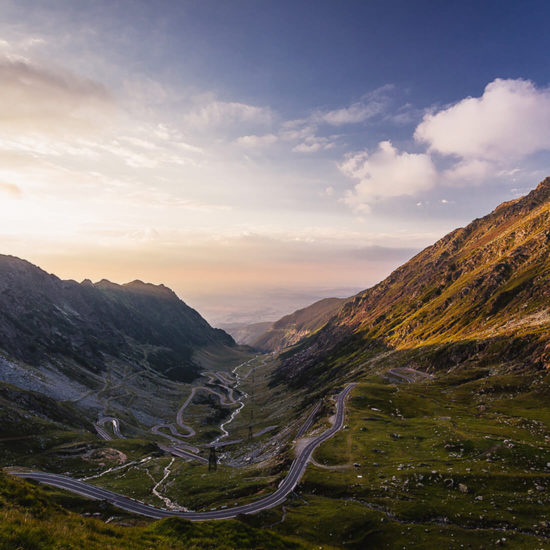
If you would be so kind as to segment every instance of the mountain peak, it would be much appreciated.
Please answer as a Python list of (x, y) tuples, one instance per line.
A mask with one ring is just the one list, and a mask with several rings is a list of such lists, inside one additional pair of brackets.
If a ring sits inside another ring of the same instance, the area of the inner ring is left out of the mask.
[(134, 292), (153, 295), (159, 296), (163, 296), (167, 298), (174, 298), (178, 299), (174, 291), (167, 287), (163, 284), (156, 285), (151, 283), (146, 283), (140, 280), (135, 280), (128, 283), (121, 285), (126, 289), (130, 290)]
[(531, 367), (543, 364), (547, 333), (542, 328), (548, 321), (550, 262), (550, 178), (545, 178), (535, 189), (522, 198), (502, 204), (490, 214), (452, 232), (418, 254), (380, 283), (360, 293), (341, 308), (322, 329), (307, 341), (294, 353), (285, 358), (281, 372), (291, 373), (303, 372), (346, 340), (356, 346), (376, 345), (385, 349), (411, 349), (419, 346), (464, 345), (471, 341), (489, 342), (497, 338), (512, 342), (515, 337), (518, 345), (530, 346), (528, 363)]
[(491, 213), (491, 215), (497, 214), (500, 215), (508, 210), (514, 215), (520, 211), (530, 211), (544, 203), (550, 200), (550, 177), (547, 177), (540, 182), (537, 187), (527, 194), (521, 197), (504, 202), (498, 205)]
[(102, 279), (96, 283), (95, 282), (95, 286), (102, 287), (108, 287), (119, 286), (105, 278), (103, 279)]
[(550, 177), (547, 177), (541, 181), (538, 186), (529, 193), (517, 201), (517, 204), (525, 208), (531, 209), (536, 207), (541, 204), (550, 200)]
[(545, 189), (548, 191), (550, 191), (550, 176), (548, 176), (540, 182), (536, 189), (537, 190)]
[(135, 361), (141, 365), (143, 358), (143, 349), (147, 349), (147, 360), (151, 368), (174, 380), (189, 381), (197, 375), (199, 367), (193, 356), (196, 351), (208, 345), (221, 346), (233, 346), (233, 340), (222, 331), (213, 328), (193, 309), (180, 300), (173, 291), (163, 285), (148, 284), (138, 280), (122, 285), (103, 279), (93, 285), (87, 278), (80, 283), (62, 280), (23, 260), (0, 255), (0, 348), (10, 356), (36, 366), (53, 358), (66, 357), (77, 366), (98, 374), (103, 372), (112, 360)]

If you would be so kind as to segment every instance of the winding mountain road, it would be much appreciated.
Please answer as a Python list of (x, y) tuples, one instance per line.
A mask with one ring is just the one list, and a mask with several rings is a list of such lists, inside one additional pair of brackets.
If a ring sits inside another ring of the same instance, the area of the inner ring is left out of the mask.
[(113, 417), (107, 416), (109, 417), (101, 417), (94, 426), (98, 434), (102, 439), (107, 440), (112, 440), (113, 438), (105, 429), (104, 427), (106, 423), (112, 423), (114, 435), (118, 438), (124, 439), (124, 437), (120, 431), (120, 424), (118, 419)]
[(300, 428), (297, 433), (295, 439), (298, 439), (304, 435), (311, 426), (313, 423), (314, 418), (318, 411), (320, 407), (322, 402), (320, 401), (314, 408), (304, 423)]
[[(194, 387), (186, 400), (177, 412), (176, 418), (176, 422), (178, 426), (188, 431), (188, 434), (179, 434), (179, 436), (188, 438), (189, 437), (193, 437), (196, 433), (194, 429), (183, 422), (183, 413), (192, 400), (197, 391), (202, 391), (211, 393), (218, 397), (222, 406), (231, 406), (236, 404), (236, 401), (233, 396), (233, 389), (225, 385), (221, 386), (228, 391), (229, 398), (228, 396), (229, 401), (226, 401), (226, 396), (219, 392), (205, 386), (200, 386)], [(213, 377), (209, 375), (210, 381), (213, 381)]]
[(196, 460), (203, 463), (208, 464), (208, 460), (203, 457), (190, 452), (180, 447), (171, 447), (158, 444), (158, 447), (162, 450), (171, 454), (178, 457), (187, 459)]
[(31, 479), (54, 486), (94, 499), (105, 500), (118, 507), (127, 511), (158, 519), (175, 516), (195, 521), (230, 519), (240, 514), (250, 514), (274, 507), (282, 503), (293, 490), (301, 478), (314, 451), (320, 444), (327, 440), (340, 430), (344, 424), (345, 410), (345, 399), (357, 384), (353, 383), (346, 386), (336, 398), (337, 411), (333, 425), (320, 435), (314, 438), (302, 449), (300, 453), (292, 463), (287, 475), (274, 493), (254, 502), (236, 507), (202, 512), (192, 512), (172, 511), (145, 504), (113, 492), (63, 475), (34, 472), (11, 472), (15, 476)]

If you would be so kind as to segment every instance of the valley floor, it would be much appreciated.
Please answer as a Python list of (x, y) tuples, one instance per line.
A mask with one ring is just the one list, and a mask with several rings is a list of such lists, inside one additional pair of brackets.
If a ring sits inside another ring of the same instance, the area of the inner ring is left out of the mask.
[[(174, 533), (188, 542), (187, 548), (223, 548), (216, 536), (227, 536), (226, 548), (467, 548), (503, 547), (533, 549), (550, 548), (550, 412), (547, 405), (550, 386), (546, 373), (513, 373), (496, 369), (463, 368), (431, 378), (400, 367), (391, 354), (369, 365), (369, 369), (351, 368), (348, 372), (361, 382), (348, 400), (346, 427), (316, 451), (301, 483), (282, 506), (234, 521), (192, 525), (175, 519), (154, 523), (128, 515), (103, 504), (86, 501), (53, 489), (29, 488), (29, 484), (4, 478), (3, 520), (17, 528), (0, 532), (1, 548), (75, 548), (66, 529), (66, 546), (24, 543), (23, 533), (44, 530), (60, 513), (66, 526), (72, 525), (75, 537), (93, 536), (88, 548), (178, 548)], [(183, 460), (158, 453), (151, 442), (135, 439), (86, 442), (103, 452), (101, 463), (61, 454), (76, 444), (64, 433), (65, 441), (41, 451), (31, 438), (3, 443), (11, 449), (10, 463), (15, 464), (15, 448), (32, 450), (24, 465), (86, 477), (97, 484), (158, 506), (179, 506), (199, 511), (249, 502), (273, 491), (284, 475), (292, 458), (292, 439), (313, 411), (317, 410), (305, 435), (312, 437), (327, 428), (334, 406), (327, 391), (269, 386), (270, 375), (276, 363), (258, 358), (238, 390), (248, 396), (241, 411), (226, 428), (228, 441), (242, 441), (220, 449), (221, 464), (215, 473), (199, 462)], [(78, 513), (97, 513), (108, 525), (64, 510), (70, 509)], [(218, 405), (206, 404), (190, 409), (195, 419), (209, 407)], [(117, 466), (117, 456), (110, 449), (125, 454), (126, 462)], [(51, 515), (39, 513), (34, 501), (51, 510)]]

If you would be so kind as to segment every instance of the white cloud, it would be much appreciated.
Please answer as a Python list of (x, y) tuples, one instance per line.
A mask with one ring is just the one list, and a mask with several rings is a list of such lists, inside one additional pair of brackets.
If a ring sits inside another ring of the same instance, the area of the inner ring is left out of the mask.
[(326, 150), (332, 148), (335, 144), (328, 138), (312, 136), (306, 138), (303, 142), (293, 147), (292, 151), (302, 153), (311, 153), (316, 152), (320, 150)]
[(98, 130), (112, 119), (115, 108), (111, 95), (105, 87), (94, 81), (60, 69), (55, 70), (39, 66), (27, 60), (6, 55), (0, 58), (0, 131), (21, 134), (43, 134), (60, 136), (65, 135), (69, 136), (80, 135), (91, 130)]
[(287, 121), (282, 124), (279, 135), (283, 141), (302, 141), (292, 148), (292, 152), (312, 153), (334, 147), (340, 135), (320, 136), (324, 126), (338, 126), (361, 123), (382, 113), (386, 110), (388, 102), (388, 91), (394, 88), (388, 84), (362, 97), (360, 101), (355, 102), (346, 107), (330, 110), (315, 110), (308, 117)]
[[(159, 123), (151, 127), (145, 124), (145, 127), (140, 128), (141, 132), (149, 136), (154, 136), (159, 140), (159, 144), (153, 144), (154, 149), (159, 147), (157, 146), (170, 146), (178, 150), (183, 151), (202, 154), (205, 152), (202, 148), (187, 142), (183, 134), (178, 130), (166, 124)], [(145, 140), (141, 139), (142, 142), (149, 142), (149, 139)]]
[(339, 167), (344, 174), (359, 181), (355, 186), (353, 190), (346, 193), (344, 201), (355, 210), (359, 212), (369, 212), (371, 203), (381, 199), (406, 195), (412, 195), (419, 191), (427, 190), (435, 185), (437, 178), (436, 168), (428, 154), (416, 154), (398, 151), (389, 141), (379, 142), (379, 148), (373, 153), (366, 151), (349, 155)]
[[(373, 153), (363, 152), (349, 155), (339, 167), (343, 173), (359, 181), (355, 188), (347, 192), (344, 201), (357, 211), (368, 211), (368, 207), (376, 200), (404, 195), (410, 195), (430, 189), (436, 185), (476, 185), (497, 177), (515, 178), (528, 156), (541, 151), (550, 151), (550, 88), (537, 88), (531, 81), (497, 79), (487, 85), (481, 97), (469, 97), (438, 111), (424, 115), (414, 134), (416, 141), (427, 144), (426, 153), (413, 154), (397, 151), (389, 141), (380, 143), (378, 151)], [(450, 157), (453, 162), (445, 169), (437, 170), (432, 157), (435, 153)]]
[(317, 135), (317, 125), (311, 123), (310, 119), (291, 120), (284, 123), (279, 134), (282, 140), (293, 142), (301, 141), (292, 147), (292, 152), (303, 153), (314, 153), (322, 150), (326, 150), (333, 147), (338, 136), (323, 137)]
[(278, 141), (278, 137), (273, 134), (266, 134), (264, 135), (248, 135), (239, 137), (236, 141), (237, 144), (241, 146), (253, 148), (257, 147), (261, 147), (273, 144)]
[(6, 39), (0, 39), (0, 52), (4, 55), (12, 60), (23, 61), (28, 62), (28, 58), (25, 56), (33, 51), (32, 50), (38, 47), (42, 47), (48, 43), (43, 37), (35, 36), (24, 36), (17, 39), (4, 40)]
[(16, 198), (20, 198), (22, 194), (20, 188), (16, 185), (8, 183), (2, 182), (0, 180), (0, 194), (8, 195), (9, 197)]
[(442, 176), (444, 181), (449, 184), (462, 184), (466, 183), (471, 184), (475, 184), (483, 182), (487, 178), (495, 174), (495, 167), (494, 163), (483, 160), (475, 159), (467, 159), (458, 162), (443, 172)]
[(155, 168), (161, 165), (173, 164), (178, 165), (195, 164), (196, 154), (203, 154), (203, 149), (178, 140), (179, 132), (164, 126), (166, 132), (173, 137), (173, 140), (158, 137), (153, 129), (145, 127), (137, 131), (135, 135), (125, 135), (101, 142), (90, 144), (96, 152), (107, 153), (116, 157), (132, 168)]
[(244, 123), (266, 125), (272, 122), (273, 116), (271, 109), (264, 107), (260, 107), (237, 102), (212, 101), (187, 115), (186, 121), (192, 125), (199, 128), (217, 126), (229, 126), (240, 123)]
[(348, 107), (329, 111), (324, 113), (317, 113), (314, 117), (314, 119), (336, 126), (347, 124), (360, 123), (380, 113), (383, 109), (384, 105), (383, 102), (373, 101), (368, 103), (356, 102)]
[(317, 129), (316, 126), (311, 124), (307, 119), (297, 119), (284, 122), (281, 127), (279, 134), (281, 138), (288, 141), (299, 140), (314, 136)]
[[(430, 151), (463, 158), (502, 163), (520, 159), (541, 150), (550, 150), (550, 88), (537, 89), (531, 81), (497, 79), (487, 85), (481, 97), (468, 97), (449, 107), (438, 112), (426, 115), (415, 131), (415, 138), (419, 141), (427, 143)], [(470, 165), (468, 169), (479, 173), (482, 165)], [(456, 170), (466, 170), (464, 165)]]
[(387, 94), (395, 88), (391, 85), (385, 85), (363, 96), (360, 101), (355, 102), (347, 107), (326, 111), (315, 111), (309, 120), (319, 123), (324, 123), (335, 126), (360, 123), (382, 113), (386, 109), (389, 99)]
[(309, 143), (305, 142), (301, 143), (293, 147), (292, 150), (293, 152), (306, 153), (311, 153), (319, 151), (322, 147), (322, 143), (313, 141)]

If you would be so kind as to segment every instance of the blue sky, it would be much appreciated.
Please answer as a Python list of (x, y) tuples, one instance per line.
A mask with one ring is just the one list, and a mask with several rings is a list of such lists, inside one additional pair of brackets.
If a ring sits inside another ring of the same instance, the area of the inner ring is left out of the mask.
[(550, 151), (550, 70), (548, 65), (550, 5), (546, 2), (340, 1), (201, 1), (159, 2), (50, 2), (0, 1), (0, 230), (5, 252), (24, 257), (63, 277), (126, 281), (137, 278), (168, 284), (215, 323), (271, 319), (326, 295), (347, 295), (376, 283), (414, 253), (456, 227), (529, 190), (548, 174)]

